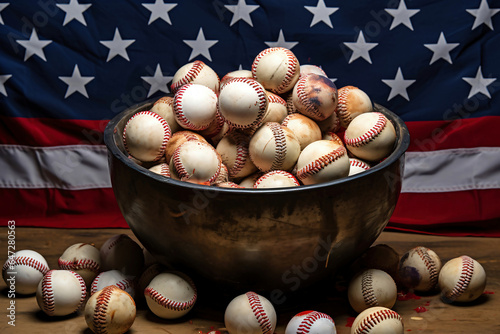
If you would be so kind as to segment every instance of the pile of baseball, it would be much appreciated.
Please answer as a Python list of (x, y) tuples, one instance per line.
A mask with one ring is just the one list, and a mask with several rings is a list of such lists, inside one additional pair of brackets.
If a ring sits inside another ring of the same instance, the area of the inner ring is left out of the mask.
[(151, 109), (138, 112), (129, 119), (123, 131), (124, 147), (132, 160), (156, 173), (178, 180), (200, 184), (232, 188), (270, 188), (317, 184), (342, 178), (364, 171), (385, 158), (392, 152), (396, 139), (395, 127), (382, 113), (374, 111), (371, 99), (365, 92), (355, 86), (336, 87), (319, 66), (301, 65), (294, 54), (286, 48), (276, 47), (263, 50), (254, 59), (251, 70), (237, 70), (226, 74), (221, 78), (201, 60), (186, 64), (175, 73), (171, 87), (174, 96), (165, 96), (156, 101)]

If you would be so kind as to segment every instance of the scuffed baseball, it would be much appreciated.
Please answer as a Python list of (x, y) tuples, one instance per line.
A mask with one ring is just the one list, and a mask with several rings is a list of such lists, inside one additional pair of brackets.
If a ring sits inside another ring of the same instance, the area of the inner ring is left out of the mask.
[(106, 240), (100, 248), (101, 268), (104, 271), (113, 270), (113, 269), (121, 271), (127, 278), (133, 278), (139, 274), (144, 264), (144, 257), (142, 249), (139, 245), (126, 234), (117, 234)]
[(406, 252), (401, 258), (399, 266), (399, 279), (401, 284), (407, 288), (416, 290), (417, 291), (429, 291), (435, 288), (438, 282), (439, 275), (442, 265), (439, 256), (432, 250), (422, 246), (418, 246)]
[(288, 114), (286, 101), (280, 96), (270, 92), (266, 91), (268, 99), (268, 107), (266, 111), (265, 115), (261, 123), (272, 122), (276, 122), (281, 123)]
[(166, 163), (170, 163), (172, 156), (177, 148), (181, 145), (187, 141), (194, 140), (205, 142), (207, 142), (205, 138), (201, 135), (193, 131), (183, 130), (184, 131), (179, 131), (173, 134), (169, 141), (167, 143), (165, 151), (165, 155)]
[(224, 323), (229, 334), (238, 334), (242, 333), (249, 334), (273, 334), (276, 327), (277, 317), (274, 307), (268, 299), (254, 292), (248, 292), (234, 298), (228, 305), (225, 311), (224, 318)]
[(311, 143), (322, 139), (321, 131), (319, 127), (316, 122), (304, 115), (297, 113), (295, 114), (290, 114), (283, 120), (281, 124), (291, 130), (299, 141), (301, 150)]
[(293, 174), (288, 172), (280, 170), (273, 170), (263, 175), (254, 183), (253, 188), (275, 188), (292, 187), (299, 186), (300, 184)]
[(348, 299), (351, 306), (355, 311), (359, 313), (370, 307), (380, 306), (390, 308), (394, 307), (397, 297), (397, 287), (395, 282), (389, 274), (379, 269), (366, 269), (354, 276), (351, 280), (348, 287)]
[(98, 291), (110, 285), (114, 285), (123, 290), (133, 297), (134, 297), (135, 293), (135, 289), (133, 280), (129, 279), (122, 273), (118, 270), (108, 270), (110, 271), (105, 271), (98, 274), (93, 281), (90, 287), (90, 294), (92, 295)]
[(47, 262), (41, 254), (32, 250), (19, 250), (7, 259), (2, 268), (2, 276), (7, 286), (17, 293), (25, 295), (35, 293), (37, 290), (38, 284), (45, 274), (50, 270)]
[(342, 127), (346, 128), (354, 118), (363, 113), (369, 112), (373, 112), (373, 105), (371, 100), (369, 96), (362, 90), (356, 87), (352, 86), (346, 86), (338, 89), (338, 100), (337, 111), (340, 121)]
[(240, 181), (239, 185), (245, 188), (253, 188), (253, 187), (255, 183), (263, 174), (262, 172), (259, 172), (252, 174)]
[(79, 274), (69, 270), (49, 270), (44, 276), (37, 287), (36, 296), (37, 302), (40, 309), (49, 316), (63, 316), (71, 314), (77, 311), (85, 301), (86, 295), (86, 287), (85, 282)]
[(288, 49), (281, 47), (273, 47), (262, 50), (255, 58), (252, 64), (252, 73), (254, 78), (263, 85), (265, 89), (277, 94), (281, 94), (291, 90), (299, 78), (300, 72), (300, 64), (293, 52)]
[(344, 141), (348, 150), (357, 157), (363, 160), (370, 161), (379, 161), (388, 156), (393, 150), (394, 145), (396, 141), (396, 132), (392, 122), (385, 117), (382, 113), (376, 112), (368, 112), (359, 115), (351, 121), (345, 132)]
[(220, 81), (218, 76), (214, 70), (209, 66), (202, 61), (196, 59), (196, 61), (188, 63), (179, 68), (174, 75), (171, 86), (171, 91), (174, 93), (184, 85), (190, 83), (194, 83), (203, 85), (218, 93)]
[(332, 132), (325, 132), (322, 137), (323, 140), (329, 140), (334, 142), (339, 145), (344, 146), (345, 146), (342, 140), (336, 133)]
[(462, 255), (462, 256), (452, 259), (445, 263), (440, 272), (438, 282), (441, 293), (441, 298), (445, 303), (460, 302), (470, 302), (475, 300), (481, 296), (485, 289), (486, 285), (486, 273), (482, 265), (474, 259), (466, 255)]
[(297, 110), (301, 113), (311, 118), (316, 121), (322, 121), (328, 118), (334, 113), (338, 102), (337, 90), (335, 84), (327, 77), (315, 74), (309, 74), (301, 77), (293, 88), (292, 100)]
[(360, 313), (355, 319), (351, 328), (351, 334), (404, 334), (404, 327), (401, 316), (396, 312), (388, 308), (382, 307), (371, 307)]
[(250, 156), (253, 162), (261, 172), (267, 172), (273, 170), (289, 170), (293, 168), (300, 154), (300, 144), (298, 140), (291, 130), (275, 122), (267, 122), (260, 127), (254, 134), (250, 140), (249, 149)]
[(310, 310), (296, 314), (288, 323), (285, 330), (285, 334), (309, 333), (320, 334), (335, 334), (337, 333), (334, 321), (330, 316), (324, 313)]
[(221, 183), (228, 182), (229, 180), (229, 172), (225, 164), (223, 162), (221, 165), (221, 169), (219, 174), (213, 183), (215, 185), (217, 185)]
[(340, 124), (340, 119), (338, 116), (337, 112), (333, 112), (329, 117), (322, 121), (316, 121), (318, 125), (323, 133), (332, 132), (336, 133), (335, 132), (339, 131), (341, 127)]
[(301, 76), (309, 74), (314, 74), (321, 75), (327, 77), (327, 75), (322, 68), (316, 65), (310, 64), (302, 64), (304, 65), (300, 65), (300, 74)]
[(370, 169), (370, 165), (367, 163), (359, 159), (355, 158), (349, 158), (350, 167), (349, 176), (355, 175), (359, 173), (363, 172), (369, 169)]
[(91, 296), (87, 302), (84, 311), (84, 316), (88, 327), (96, 334), (122, 334), (128, 331), (135, 321), (136, 313), (136, 305), (131, 295), (116, 286), (112, 285), (104, 288), (98, 291)]
[(83, 243), (77, 243), (67, 248), (59, 258), (58, 261), (59, 268), (65, 270), (71, 270), (79, 274), (84, 280), (87, 287), (91, 285), (96, 276), (100, 273), (100, 253), (98, 248), (91, 244)]
[(174, 109), (176, 121), (181, 127), (185, 129), (198, 131), (207, 129), (216, 118), (217, 108), (217, 95), (212, 89), (200, 84), (189, 83), (178, 89), (174, 97)]
[(150, 111), (158, 114), (167, 121), (170, 128), (172, 134), (182, 129), (180, 125), (176, 122), (174, 107), (174, 98), (171, 96), (165, 96), (154, 102), (154, 103), (150, 110)]
[(148, 169), (152, 172), (166, 177), (170, 177), (170, 172), (169, 165), (166, 163), (161, 163), (150, 168)]
[(306, 185), (321, 183), (347, 177), (350, 169), (349, 159), (345, 147), (329, 140), (318, 140), (306, 146), (302, 152), (301, 152), (297, 162), (297, 178)]
[(222, 138), (217, 145), (216, 150), (220, 155), (222, 162), (227, 168), (229, 177), (232, 178), (240, 178), (245, 177), (257, 171), (257, 168), (251, 160), (249, 154), (249, 144), (250, 138), (247, 136), (239, 132), (231, 132)]
[(237, 70), (226, 73), (221, 79), (220, 81), (220, 85), (221, 89), (222, 87), (225, 83), (231, 79), (238, 78), (246, 78), (253, 79), (253, 75), (251, 71), (249, 70)]
[(154, 277), (144, 291), (148, 307), (154, 314), (161, 318), (168, 319), (176, 319), (188, 313), (193, 307), (197, 299), (197, 294), (196, 289), (192, 281), (188, 277), (184, 278), (176, 274), (168, 272), (164, 272)]

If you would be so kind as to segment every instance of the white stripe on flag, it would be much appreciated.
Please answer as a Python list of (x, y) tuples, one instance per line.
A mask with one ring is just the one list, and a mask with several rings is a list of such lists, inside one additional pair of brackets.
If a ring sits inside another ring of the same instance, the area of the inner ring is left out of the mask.
[(15, 145), (0, 145), (0, 188), (53, 188), (73, 190), (78, 190), (98, 188), (111, 188), (111, 183), (108, 171), (106, 146), (100, 145), (73, 145), (49, 147), (35, 147)]
[(420, 152), (407, 152), (405, 160), (405, 168), (402, 192), (409, 193), (432, 193), (462, 191), (477, 189), (500, 189), (500, 147), (477, 147), (475, 148), (467, 148)]

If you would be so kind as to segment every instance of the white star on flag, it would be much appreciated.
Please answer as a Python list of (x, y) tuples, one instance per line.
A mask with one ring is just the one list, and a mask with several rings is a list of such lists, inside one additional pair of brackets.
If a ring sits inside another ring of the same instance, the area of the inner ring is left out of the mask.
[(161, 91), (165, 93), (170, 93), (169, 89), (168, 84), (173, 78), (173, 76), (164, 76), (159, 63), (157, 65), (155, 72), (153, 76), (142, 76), (141, 79), (148, 83), (150, 87), (147, 97), (149, 97), (158, 91)]
[(492, 22), (492, 17), (500, 11), (500, 8), (490, 8), (486, 0), (481, 0), (479, 8), (475, 9), (466, 9), (466, 11), (475, 17), (475, 19), (471, 30), (473, 30), (482, 24), (486, 25), (492, 30), (494, 30)]
[[(0, 3), (0, 13), (5, 9), (9, 4), (10, 3)], [(4, 22), (3, 19), (1, 15), (1, 13), (0, 15), (0, 24), (2, 24), (3, 26)]]
[(391, 92), (390, 93), (387, 101), (391, 100), (393, 98), (398, 95), (400, 95), (409, 101), (410, 100), (407, 92), (407, 88), (417, 80), (405, 80), (404, 78), (400, 67), (398, 67), (397, 73), (395, 79), (383, 79), (382, 82), (383, 82), (391, 88)]
[(172, 23), (170, 19), (169, 13), (173, 8), (177, 6), (177, 3), (166, 3), (165, 4), (163, 0), (155, 0), (154, 4), (143, 3), (142, 5), (146, 8), (151, 12), (150, 18), (148, 24), (149, 25), (159, 18), (163, 20), (169, 24), (172, 25)]
[(68, 87), (65, 95), (65, 99), (74, 93), (78, 92), (87, 98), (89, 98), (85, 85), (86, 85), (96, 77), (89, 76), (82, 76), (79, 69), (77, 63), (74, 67), (73, 74), (69, 77), (65, 77), (61, 76), (58, 78), (68, 85)]
[(421, 10), (417, 9), (407, 9), (405, 2), (401, 0), (397, 9), (386, 8), (385, 11), (389, 14), (394, 17), (393, 21), (390, 27), (390, 31), (399, 25), (403, 24), (413, 31), (413, 27), (411, 21), (411, 17), (418, 13)]
[(206, 40), (203, 32), (203, 28), (200, 27), (196, 40), (183, 40), (183, 42), (189, 45), (193, 49), (189, 58), (189, 61), (196, 57), (196, 56), (201, 55), (205, 57), (210, 61), (212, 61), (210, 53), (209, 48), (216, 44), (219, 40)]
[(77, 0), (70, 0), (69, 4), (55, 4), (66, 13), (63, 25), (64, 26), (70, 22), (75, 19), (81, 23), (85, 26), (87, 26), (86, 20), (83, 15), (83, 12), (90, 8), (92, 4), (79, 4)]
[(337, 7), (326, 7), (324, 0), (318, 0), (318, 2), (316, 6), (304, 6), (305, 10), (306, 9), (314, 15), (312, 20), (310, 26), (311, 27), (320, 22), (324, 22), (326, 24), (331, 28), (333, 28), (333, 26), (331, 22), (330, 15), (336, 12), (339, 8)]
[(238, 3), (235, 5), (225, 5), (224, 7), (233, 13), (232, 22), (231, 20), (230, 26), (231, 26), (235, 23), (241, 19), (248, 23), (249, 25), (253, 27), (253, 23), (250, 16), (251, 13), (260, 7), (259, 5), (247, 5), (245, 1), (246, 0), (238, 0)]
[(136, 41), (133, 39), (122, 39), (118, 28), (116, 28), (113, 40), (109, 41), (101, 41), (99, 42), (109, 49), (108, 57), (106, 62), (108, 62), (116, 56), (118, 55), (122, 57), (128, 61), (130, 61), (126, 48)]
[(24, 60), (26, 62), (31, 56), (35, 55), (39, 56), (42, 60), (47, 61), (44, 53), (43, 48), (53, 42), (50, 40), (40, 40), (38, 36), (35, 28), (34, 27), (30, 36), (29, 40), (16, 40), (16, 42), (26, 49)]
[(5, 82), (11, 78), (13, 76), (9, 74), (7, 75), (0, 75), (0, 93), (7, 97), (8, 95), (6, 91), (5, 84)]
[(496, 78), (489, 78), (487, 79), (483, 77), (481, 66), (480, 65), (477, 71), (476, 75), (477, 76), (473, 78), (469, 77), (463, 77), (462, 79), (471, 85), (471, 89), (469, 93), (468, 98), (470, 98), (476, 94), (481, 93), (485, 95), (489, 98), (491, 99), (491, 96), (487, 88), (487, 86), (491, 84), (495, 81), (496, 81)]
[(284, 34), (282, 29), (280, 29), (278, 39), (276, 42), (273, 42), (269, 41), (265, 42), (266, 45), (271, 48), (272, 47), (282, 47), (286, 48), (290, 50), (291, 49), (299, 43), (297, 42), (287, 42), (285, 39)]
[(424, 44), (425, 47), (431, 50), (433, 54), (430, 64), (432, 64), (441, 58), (447, 61), (452, 64), (451, 56), (450, 55), (450, 51), (459, 46), (459, 43), (447, 43), (443, 32), (442, 31), (436, 44)]
[(345, 45), (353, 51), (349, 61), (349, 64), (360, 57), (364, 59), (369, 63), (372, 64), (371, 57), (370, 59), (369, 51), (378, 45), (378, 43), (367, 43), (365, 40), (364, 35), (362, 31), (360, 31), (356, 42), (344, 42)]

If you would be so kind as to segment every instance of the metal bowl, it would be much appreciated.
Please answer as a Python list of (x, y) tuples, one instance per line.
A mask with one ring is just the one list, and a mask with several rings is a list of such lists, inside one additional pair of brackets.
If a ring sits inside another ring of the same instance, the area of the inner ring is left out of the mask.
[(276, 296), (300, 290), (333, 274), (354, 260), (374, 242), (387, 224), (400, 194), (405, 152), (409, 144), (409, 131), (399, 116), (376, 104), (376, 110), (386, 115), (396, 129), (397, 141), (391, 155), (367, 171), (356, 175), (326, 183), (289, 188), (263, 189), (238, 189), (210, 187), (178, 181), (155, 174), (128, 159), (122, 141), (122, 133), (127, 120), (138, 111), (149, 110), (152, 100), (123, 111), (109, 122), (103, 135), (109, 154), (109, 164), (113, 189), (122, 214), (133, 232), (144, 246), (162, 263), (208, 282), (214, 287), (221, 286), (228, 290), (258, 291)]

